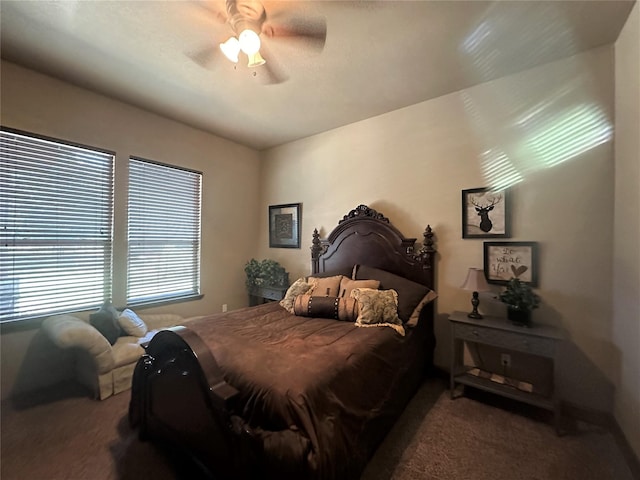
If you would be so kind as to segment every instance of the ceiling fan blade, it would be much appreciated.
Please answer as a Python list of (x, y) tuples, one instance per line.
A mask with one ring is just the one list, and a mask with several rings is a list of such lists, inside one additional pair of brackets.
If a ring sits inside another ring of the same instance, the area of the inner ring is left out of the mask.
[(284, 72), (281, 68), (275, 66), (271, 63), (266, 63), (260, 67), (264, 69), (265, 74), (260, 77), (261, 83), (268, 85), (274, 85), (283, 83), (287, 81), (289, 77)]
[(186, 52), (185, 51), (185, 55), (202, 68), (210, 70), (215, 63), (216, 59), (221, 52), (219, 47), (214, 44), (209, 44), (194, 50)]
[(216, 0), (192, 0), (195, 4), (201, 8), (202, 10), (209, 18), (214, 19), (219, 23), (223, 24), (226, 23), (228, 15), (227, 14), (225, 3), (224, 1)]
[(267, 19), (263, 26), (262, 33), (267, 37), (275, 39), (302, 39), (311, 46), (318, 50), (322, 50), (324, 46), (326, 38), (326, 22), (324, 18), (320, 19), (311, 19), (300, 17), (290, 18), (285, 22), (279, 23), (273, 23)]
[(261, 47), (261, 52), (265, 60), (265, 64), (257, 68), (256, 77), (257, 75), (262, 83), (268, 85), (280, 84), (288, 80), (288, 76), (280, 64), (272, 54), (268, 47), (263, 43)]

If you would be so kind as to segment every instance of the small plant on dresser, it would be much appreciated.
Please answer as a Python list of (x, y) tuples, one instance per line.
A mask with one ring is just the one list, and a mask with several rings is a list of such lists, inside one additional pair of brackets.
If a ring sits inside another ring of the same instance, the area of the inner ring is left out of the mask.
[(261, 261), (252, 258), (245, 266), (246, 280), (246, 286), (249, 292), (253, 291), (257, 288), (264, 287), (287, 287), (289, 282), (289, 274), (278, 262), (270, 259), (265, 259)]
[(535, 309), (539, 307), (540, 301), (540, 297), (534, 293), (530, 285), (523, 283), (519, 278), (511, 278), (508, 282), (504, 291), (499, 294), (499, 298), (503, 303), (507, 304), (507, 316), (514, 324), (523, 325), (529, 325), (531, 322), (531, 312)]

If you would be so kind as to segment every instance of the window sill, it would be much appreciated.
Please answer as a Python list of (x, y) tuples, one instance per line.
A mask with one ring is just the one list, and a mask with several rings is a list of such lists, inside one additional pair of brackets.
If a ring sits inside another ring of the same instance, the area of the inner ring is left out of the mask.
[[(88, 312), (82, 309), (81, 311), (57, 312), (36, 317), (12, 320), (8, 320), (0, 323), (0, 334), (5, 334), (23, 331), (40, 329), (42, 321), (52, 315), (67, 315), (78, 316), (80, 312)], [(142, 302), (131, 304), (126, 307), (117, 307), (118, 312), (128, 308), (148, 308), (198, 300), (204, 298), (204, 294), (180, 297), (163, 300), (157, 300), (149, 302)], [(96, 309), (89, 311), (89, 313), (93, 313)]]
[(146, 301), (137, 302), (129, 304), (125, 307), (118, 307), (118, 310), (122, 311), (126, 308), (148, 308), (192, 301), (196, 301), (204, 298), (204, 294), (197, 295), (192, 295), (188, 296), (171, 298), (167, 299)]

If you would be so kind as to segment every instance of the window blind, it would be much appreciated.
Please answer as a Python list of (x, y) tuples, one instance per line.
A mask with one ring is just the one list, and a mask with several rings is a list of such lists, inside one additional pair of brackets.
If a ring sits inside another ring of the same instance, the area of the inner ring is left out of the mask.
[(88, 148), (76, 146), (3, 128), (0, 134), (0, 320), (3, 322), (78, 310), (95, 308), (111, 295), (113, 175), (114, 154)]
[(128, 240), (127, 304), (131, 305), (169, 300), (200, 295), (200, 240), (201, 218), (201, 173), (136, 158), (129, 158)]

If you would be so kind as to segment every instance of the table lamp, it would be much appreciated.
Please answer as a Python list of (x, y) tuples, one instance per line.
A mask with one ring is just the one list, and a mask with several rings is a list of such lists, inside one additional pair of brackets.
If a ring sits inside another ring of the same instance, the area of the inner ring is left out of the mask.
[(482, 315), (478, 312), (479, 300), (478, 292), (490, 291), (490, 289), (485, 277), (483, 269), (475, 268), (469, 268), (466, 280), (461, 287), (462, 289), (473, 292), (471, 302), (473, 306), (473, 310), (468, 315), (469, 318), (478, 319), (483, 319)]

